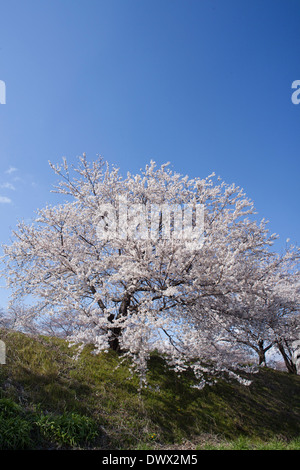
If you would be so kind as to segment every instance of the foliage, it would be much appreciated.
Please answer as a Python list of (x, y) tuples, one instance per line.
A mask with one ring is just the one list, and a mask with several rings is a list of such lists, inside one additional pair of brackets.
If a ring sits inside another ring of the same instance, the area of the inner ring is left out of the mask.
[(64, 413), (60, 415), (48, 414), (41, 414), (37, 420), (36, 423), (42, 435), (50, 441), (53, 441), (61, 445), (73, 446), (77, 446), (91, 442), (98, 436), (98, 430), (95, 422), (89, 417), (79, 415), (76, 413), (73, 412), (69, 413)]
[(28, 449), (32, 443), (31, 434), (33, 426), (30, 420), (19, 405), (10, 399), (6, 398), (2, 398), (0, 401), (0, 450)]
[(52, 413), (47, 413), (25, 409), (10, 398), (0, 398), (0, 450), (17, 450), (28, 449), (37, 445), (44, 446), (43, 442), (54, 445), (67, 446), (74, 447), (82, 445), (88, 445), (93, 442), (99, 433), (99, 429), (92, 418), (72, 412), (67, 412), (56, 415)]

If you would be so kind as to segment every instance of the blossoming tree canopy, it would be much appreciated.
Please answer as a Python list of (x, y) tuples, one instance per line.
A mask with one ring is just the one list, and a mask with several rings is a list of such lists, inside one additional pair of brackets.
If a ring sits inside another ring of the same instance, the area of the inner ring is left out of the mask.
[[(205, 178), (190, 178), (171, 171), (168, 164), (157, 167), (153, 161), (136, 175), (128, 174), (124, 177), (100, 158), (89, 164), (85, 155), (79, 159), (78, 167), (70, 167), (65, 159), (62, 165), (49, 164), (59, 178), (54, 191), (68, 199), (59, 205), (39, 209), (33, 224), (18, 223), (13, 244), (4, 247), (8, 286), (12, 289), (14, 300), (29, 296), (37, 301), (36, 315), (50, 314), (62, 316), (72, 324), (71, 342), (83, 346), (87, 343), (93, 343), (96, 352), (112, 349), (124, 355), (129, 355), (141, 374), (145, 373), (150, 352), (154, 349), (164, 353), (168, 361), (180, 372), (189, 363), (199, 379), (199, 385), (205, 382), (206, 372), (217, 375), (222, 371), (233, 372), (236, 367), (231, 354), (223, 348), (218, 347), (220, 339), (220, 321), (228, 322), (228, 313), (238, 321), (238, 311), (231, 307), (239, 295), (245, 295), (245, 272), (248, 268), (249, 284), (254, 267), (272, 257), (271, 247), (276, 236), (268, 233), (266, 221), (253, 221), (254, 207), (241, 188), (228, 184), (211, 175)], [(254, 281), (251, 288), (259, 296), (264, 286)], [(214, 321), (217, 312), (219, 321)]]

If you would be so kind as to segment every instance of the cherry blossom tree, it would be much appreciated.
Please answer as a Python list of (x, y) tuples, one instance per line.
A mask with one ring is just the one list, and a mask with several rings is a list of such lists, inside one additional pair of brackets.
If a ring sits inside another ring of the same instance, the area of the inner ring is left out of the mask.
[(298, 265), (299, 261), (299, 250), (291, 247), (281, 255), (273, 252), (266, 259), (254, 264), (248, 259), (244, 259), (244, 288), (236, 295), (232, 296), (231, 303), (223, 304), (223, 311), (228, 313), (220, 317), (220, 327), (224, 332), (224, 341), (228, 343), (230, 349), (234, 345), (246, 351), (252, 350), (257, 356), (259, 365), (267, 365), (266, 354), (277, 349), (282, 354), (289, 372), (295, 372), (292, 362), (292, 350), (290, 345), (300, 337), (300, 282)]
[[(32, 223), (19, 222), (12, 244), (4, 247), (5, 272), (14, 301), (29, 297), (33, 299), (37, 314), (41, 319), (44, 311), (70, 325), (70, 341), (82, 347), (89, 342), (93, 344), (95, 353), (112, 349), (125, 357), (129, 356), (144, 379), (150, 352), (155, 348), (165, 354), (168, 362), (178, 372), (191, 366), (199, 380), (199, 386), (205, 384), (208, 371), (210, 377), (226, 373), (243, 381), (238, 372), (239, 365), (232, 358), (232, 354), (219, 346), (224, 329), (220, 329), (220, 322), (227, 326), (229, 317), (238, 324), (241, 318), (242, 302), (236, 309), (238, 295), (244, 298), (248, 287), (246, 268), (269, 259), (276, 235), (270, 235), (265, 220), (258, 222), (254, 220), (254, 206), (241, 188), (217, 179), (214, 174), (204, 178), (190, 178), (171, 171), (168, 164), (157, 167), (153, 161), (137, 174), (122, 176), (117, 168), (111, 167), (100, 158), (90, 164), (84, 154), (79, 160), (77, 167), (69, 166), (64, 158), (62, 165), (49, 164), (59, 179), (54, 191), (62, 195), (65, 200), (60, 204), (39, 209)], [(251, 290), (259, 289), (259, 280), (255, 280)], [(203, 216), (204, 226), (198, 223)]]

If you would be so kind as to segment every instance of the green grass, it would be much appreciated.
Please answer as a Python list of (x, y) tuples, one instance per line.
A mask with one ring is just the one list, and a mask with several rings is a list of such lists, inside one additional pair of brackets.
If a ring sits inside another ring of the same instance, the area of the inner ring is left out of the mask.
[(202, 446), (198, 446), (199, 450), (260, 450), (300, 450), (300, 439), (293, 439), (288, 441), (281, 438), (273, 438), (268, 441), (265, 441), (258, 439), (242, 437), (229, 441), (223, 440), (217, 444), (213, 443), (208, 443)]
[(26, 449), (32, 445), (31, 433), (32, 427), (29, 416), (25, 412), (20, 405), (9, 399), (5, 398), (0, 399), (0, 450)]
[(43, 437), (49, 441), (53, 441), (58, 444), (72, 447), (91, 442), (98, 436), (98, 431), (96, 423), (89, 417), (79, 415), (73, 412), (56, 415), (54, 414), (40, 414), (36, 419), (35, 424), (39, 429)]
[[(187, 373), (179, 377), (168, 369), (163, 359), (154, 354), (150, 361), (148, 378), (149, 388), (139, 392), (139, 378), (130, 374), (125, 364), (121, 365), (118, 355), (112, 352), (96, 356), (91, 354), (92, 347), (87, 347), (77, 361), (74, 357), (74, 349), (61, 339), (44, 337), (33, 339), (21, 333), (2, 332), (1, 337), (6, 343), (7, 353), (7, 365), (0, 366), (0, 431), (2, 448), (85, 448), (136, 449), (173, 448), (185, 441), (193, 442), (199, 449), (240, 449), (299, 448), (300, 424), (300, 377), (266, 368), (253, 376), (253, 383), (249, 388), (236, 383), (220, 382), (213, 386), (199, 390), (192, 388), (194, 377)], [(11, 407), (10, 411), (5, 409), (3, 403)]]

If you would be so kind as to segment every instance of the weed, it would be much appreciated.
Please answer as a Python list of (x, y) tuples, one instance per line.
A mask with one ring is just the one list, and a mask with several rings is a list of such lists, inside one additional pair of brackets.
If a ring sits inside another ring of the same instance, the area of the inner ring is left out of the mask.
[(58, 444), (72, 447), (90, 443), (98, 436), (98, 428), (94, 420), (86, 416), (82, 416), (72, 412), (70, 413), (65, 413), (58, 415), (48, 414), (50, 415), (41, 414), (35, 422), (44, 438), (54, 441)]
[(31, 434), (33, 428), (32, 424), (19, 405), (8, 398), (2, 398), (0, 401), (0, 450), (10, 450), (25, 449), (30, 447), (32, 443)]

